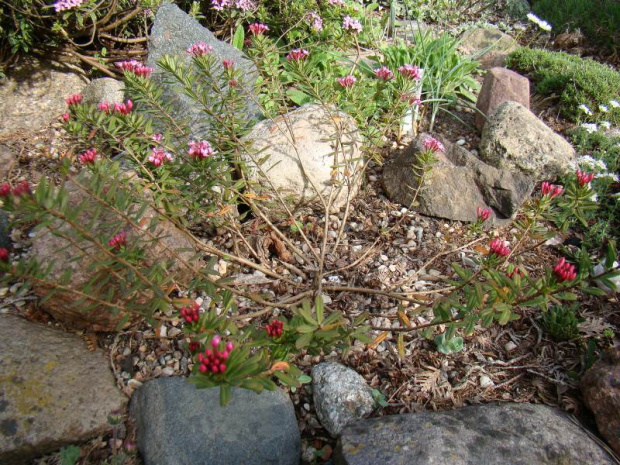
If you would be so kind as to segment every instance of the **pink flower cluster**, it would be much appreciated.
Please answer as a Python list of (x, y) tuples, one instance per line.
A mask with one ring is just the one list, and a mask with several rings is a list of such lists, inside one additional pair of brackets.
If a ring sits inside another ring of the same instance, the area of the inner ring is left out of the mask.
[(283, 322), (279, 320), (274, 320), (269, 324), (265, 327), (265, 328), (269, 336), (273, 338), (276, 338), (282, 335), (283, 329)]
[(120, 103), (116, 102), (112, 104), (113, 103), (107, 102), (103, 102), (99, 103), (98, 108), (101, 112), (102, 111), (107, 114), (116, 113), (124, 115), (128, 115), (132, 111), (133, 107), (133, 102), (130, 100), (128, 100), (124, 103)]
[(292, 49), (286, 57), (287, 61), (299, 61), (304, 60), (309, 56), (309, 52), (307, 50), (303, 49)]
[(376, 77), (384, 81), (388, 81), (393, 79), (394, 77), (393, 73), (385, 66), (383, 66), (379, 68), (374, 70), (374, 73)]
[(590, 183), (594, 178), (594, 173), (588, 173), (577, 168), (576, 173), (577, 180), (580, 186), (584, 186)]
[(409, 64), (407, 64), (398, 68), (398, 71), (404, 76), (409, 79), (412, 79), (417, 81), (421, 79), (422, 76), (421, 71), (417, 66)]
[(361, 33), (363, 28), (362, 25), (359, 20), (355, 19), (348, 15), (344, 17), (342, 26), (344, 30), (347, 30), (356, 33)]
[(63, 11), (75, 8), (80, 6), (84, 1), (85, 0), (57, 0), (54, 4), (54, 8), (56, 13)]
[(79, 154), (79, 159), (81, 163), (86, 165), (90, 164), (94, 164), (94, 163), (96, 159), (97, 151), (95, 148), (91, 148), (86, 151), (80, 155)]
[(211, 53), (214, 48), (210, 45), (203, 42), (199, 42), (191, 45), (186, 51), (195, 57), (204, 56)]
[(154, 165), (155, 167), (159, 167), (165, 163), (173, 160), (171, 153), (165, 152), (163, 148), (153, 148), (151, 153), (148, 158), (148, 161)]
[(71, 107), (72, 106), (79, 104), (83, 101), (83, 95), (80, 93), (76, 93), (78, 94), (73, 94), (66, 98), (65, 101), (67, 105)]
[(157, 143), (161, 142), (163, 139), (163, 135), (160, 133), (155, 133), (157, 134), (153, 134), (151, 137), (152, 140)]
[(357, 80), (353, 75), (348, 75), (337, 79), (339, 83), (342, 87), (348, 88), (353, 86)]
[(510, 254), (510, 250), (508, 246), (507, 246), (505, 242), (497, 238), (494, 238), (489, 245), (490, 249), (490, 253), (494, 254), (497, 256), (507, 256)]
[(250, 25), (249, 24), (249, 29), (252, 34), (256, 36), (262, 35), (270, 29), (267, 25), (259, 23), (255, 23)]
[(444, 152), (445, 148), (443, 144), (437, 139), (432, 137), (428, 137), (423, 141), (423, 146), (425, 150), (430, 151), (434, 153), (440, 152)]
[(8, 249), (4, 248), (0, 248), (0, 261), (7, 263), (9, 259), (9, 254)]
[(131, 72), (137, 76), (146, 78), (150, 76), (154, 68), (146, 66), (139, 62), (135, 60), (129, 60), (115, 63), (115, 66), (121, 70)]
[(343, 0), (328, 0), (328, 2), (330, 5), (341, 6), (345, 6), (345, 1)]
[(204, 159), (209, 157), (215, 154), (216, 152), (212, 147), (208, 141), (203, 140), (199, 142), (191, 141), (189, 143), (189, 148), (188, 153), (190, 157), (197, 159)]
[(15, 197), (20, 197), (33, 194), (32, 193), (28, 182), (24, 180), (25, 181), (23, 181), (13, 188), (12, 193)]
[(563, 192), (563, 187), (561, 186), (552, 184), (548, 182), (543, 182), (541, 185), (541, 189), (543, 196), (547, 196), (551, 198), (553, 198), (562, 194)]
[(220, 11), (233, 7), (237, 9), (242, 11), (246, 11), (256, 9), (256, 3), (252, 0), (212, 0), (213, 9)]
[(322, 30), (323, 28), (323, 23), (322, 19), (315, 11), (308, 13), (306, 16), (306, 20), (311, 21), (311, 27), (314, 31), (318, 32)]
[(229, 359), (230, 353), (234, 348), (233, 342), (226, 342), (224, 350), (220, 350), (221, 340), (220, 335), (214, 335), (210, 342), (211, 348), (205, 349), (204, 353), (199, 353), (197, 359), (200, 364), (199, 369), (201, 373), (211, 373), (215, 374), (220, 373), (224, 373), (227, 369), (226, 361)]
[(570, 281), (574, 280), (577, 276), (576, 272), (576, 268), (573, 264), (568, 263), (564, 257), (561, 257), (553, 270), (554, 274), (556, 278), (559, 282)]
[(195, 301), (192, 305), (185, 307), (181, 308), (180, 315), (184, 318), (187, 323), (193, 323), (198, 322), (199, 318), (199, 306)]
[(122, 248), (126, 246), (127, 242), (127, 236), (125, 232), (124, 231), (117, 234), (108, 241), (108, 245), (113, 249), (116, 251), (120, 251), (121, 249)]
[(477, 215), (477, 219), (482, 222), (484, 222), (488, 220), (491, 216), (492, 212), (490, 208), (485, 208), (483, 209), (482, 207), (478, 206), (476, 210)]
[(229, 59), (224, 59), (222, 62), (224, 69), (229, 70), (233, 69), (235, 64), (235, 60)]

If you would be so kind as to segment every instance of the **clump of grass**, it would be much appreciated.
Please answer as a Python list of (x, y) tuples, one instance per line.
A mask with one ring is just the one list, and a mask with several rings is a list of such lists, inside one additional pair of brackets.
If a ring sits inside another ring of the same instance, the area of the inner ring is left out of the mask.
[[(610, 67), (590, 59), (585, 59), (562, 52), (555, 52), (539, 49), (532, 49), (523, 47), (510, 54), (507, 60), (507, 66), (517, 71), (527, 74), (536, 85), (535, 91), (539, 94), (545, 96), (558, 95), (562, 115), (575, 122), (581, 121), (585, 115), (589, 121), (608, 121), (616, 125), (620, 124), (620, 108), (611, 104), (620, 100), (620, 74)], [(592, 115), (583, 112), (579, 105), (586, 105)]]
[(537, 0), (532, 7), (533, 11), (552, 24), (555, 31), (579, 28), (591, 42), (599, 45), (605, 48), (618, 50), (620, 35), (620, 3), (616, 0)]

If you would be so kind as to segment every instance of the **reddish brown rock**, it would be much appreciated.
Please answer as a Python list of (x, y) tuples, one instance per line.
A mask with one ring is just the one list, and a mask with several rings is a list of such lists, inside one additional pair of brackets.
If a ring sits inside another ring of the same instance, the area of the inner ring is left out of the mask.
[(530, 91), (529, 80), (515, 72), (504, 68), (496, 67), (489, 70), (485, 77), (478, 99), (476, 106), (479, 111), (476, 115), (476, 125), (479, 130), (482, 130), (486, 121), (486, 116), (490, 116), (501, 104), (507, 101), (514, 101), (522, 105), (529, 110), (530, 106)]
[(620, 345), (606, 352), (601, 360), (596, 363), (584, 376), (582, 382), (582, 388), (584, 400), (588, 408), (594, 413), (599, 431), (616, 453), (620, 455)]

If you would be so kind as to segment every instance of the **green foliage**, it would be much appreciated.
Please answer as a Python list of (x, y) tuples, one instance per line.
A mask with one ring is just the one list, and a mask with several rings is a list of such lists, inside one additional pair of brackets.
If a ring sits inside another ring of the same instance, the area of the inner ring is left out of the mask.
[(567, 341), (578, 337), (579, 333), (579, 322), (576, 313), (577, 305), (564, 306), (558, 305), (554, 305), (541, 315), (541, 325), (544, 331), (550, 335), (555, 341)]
[(555, 0), (534, 0), (532, 7), (533, 11), (552, 24), (553, 28), (557, 31), (580, 29), (590, 41), (608, 49), (617, 50), (620, 39), (620, 3), (616, 0), (564, 0), (559, 2)]
[[(587, 118), (578, 106), (586, 104), (594, 114), (593, 119), (597, 121), (606, 120), (616, 125), (620, 124), (620, 108), (610, 107), (610, 101), (619, 99), (620, 93), (620, 74), (609, 66), (598, 63), (591, 59), (585, 59), (562, 52), (557, 52), (523, 47), (510, 54), (507, 60), (507, 66), (517, 71), (528, 74), (531, 80), (536, 83), (536, 92), (544, 96), (558, 96), (561, 114), (573, 121), (582, 121)], [(603, 113), (600, 109), (601, 104), (609, 107), (608, 111)]]
[(74, 465), (79, 459), (81, 455), (81, 449), (74, 445), (62, 448), (59, 453), (60, 465)]
[(441, 23), (458, 24), (483, 16), (493, 11), (497, 5), (497, 0), (403, 0), (398, 12), (406, 17), (420, 20), (420, 21)]

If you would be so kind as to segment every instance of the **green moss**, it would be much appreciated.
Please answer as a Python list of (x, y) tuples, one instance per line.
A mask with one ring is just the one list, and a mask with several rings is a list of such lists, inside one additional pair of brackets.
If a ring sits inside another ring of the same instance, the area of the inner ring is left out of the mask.
[[(510, 54), (507, 61), (507, 66), (522, 73), (526, 73), (536, 85), (535, 91), (544, 96), (558, 96), (560, 109), (563, 116), (573, 121), (609, 121), (615, 124), (620, 124), (620, 108), (612, 108), (609, 104), (609, 100), (620, 100), (620, 74), (610, 67), (589, 59), (585, 59), (562, 52), (554, 52), (523, 47)], [(594, 112), (594, 116), (587, 116), (579, 110), (579, 104), (585, 104)], [(603, 112), (598, 109), (600, 104), (609, 106), (609, 112)]]

